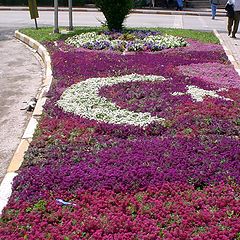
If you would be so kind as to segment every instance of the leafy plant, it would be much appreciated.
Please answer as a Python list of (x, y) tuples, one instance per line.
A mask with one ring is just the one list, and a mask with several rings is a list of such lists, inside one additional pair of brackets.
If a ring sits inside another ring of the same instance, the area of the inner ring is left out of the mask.
[(116, 31), (122, 30), (123, 26), (123, 23), (126, 17), (129, 13), (132, 8), (133, 8), (133, 0), (114, 0), (116, 1), (108, 0), (95, 0), (96, 7), (98, 7), (103, 13), (107, 21), (107, 25), (110, 31), (111, 30), (118, 30)]

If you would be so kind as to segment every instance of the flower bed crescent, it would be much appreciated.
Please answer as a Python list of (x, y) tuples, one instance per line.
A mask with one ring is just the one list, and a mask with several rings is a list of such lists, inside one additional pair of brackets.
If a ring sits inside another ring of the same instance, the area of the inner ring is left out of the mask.
[[(240, 235), (240, 164), (240, 145), (239, 141), (240, 119), (240, 78), (227, 60), (225, 53), (220, 45), (203, 43), (189, 39), (186, 46), (166, 49), (153, 53), (145, 49), (131, 54), (121, 54), (117, 51), (88, 50), (70, 45), (62, 41), (46, 43), (52, 58), (54, 76), (56, 80), (49, 93), (49, 98), (45, 106), (45, 111), (18, 175), (14, 180), (12, 196), (2, 215), (0, 225), (0, 239), (12, 239), (147, 239), (185, 239), (199, 240), (204, 239), (238, 239)], [(143, 37), (149, 33), (143, 32)]]

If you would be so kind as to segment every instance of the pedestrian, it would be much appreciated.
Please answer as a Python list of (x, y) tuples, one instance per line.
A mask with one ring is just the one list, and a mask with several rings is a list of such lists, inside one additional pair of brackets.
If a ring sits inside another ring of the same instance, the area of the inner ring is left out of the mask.
[(228, 35), (232, 37), (232, 38), (236, 38), (236, 34), (238, 30), (240, 17), (240, 0), (228, 0), (227, 4), (232, 5), (233, 5), (233, 14), (232, 14), (228, 11), (227, 15), (228, 17), (228, 21), (227, 25)]
[(218, 4), (219, 6), (219, 0), (210, 0), (211, 8), (212, 19), (215, 19), (217, 7)]
[(177, 0), (177, 6), (176, 10), (180, 10), (181, 12), (183, 9), (183, 0)]

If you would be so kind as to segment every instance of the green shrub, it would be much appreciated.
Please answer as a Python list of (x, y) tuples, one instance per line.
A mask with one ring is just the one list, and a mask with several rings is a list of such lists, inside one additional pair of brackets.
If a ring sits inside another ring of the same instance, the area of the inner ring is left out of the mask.
[(130, 11), (133, 7), (133, 0), (95, 0), (96, 7), (98, 7), (103, 13), (106, 19), (109, 30), (118, 30), (116, 31), (122, 30), (124, 20), (129, 13)]

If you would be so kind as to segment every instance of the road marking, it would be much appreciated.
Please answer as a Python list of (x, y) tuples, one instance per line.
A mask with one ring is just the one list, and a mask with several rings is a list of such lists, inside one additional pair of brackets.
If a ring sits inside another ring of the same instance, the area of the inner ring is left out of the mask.
[(183, 28), (183, 15), (175, 15), (174, 18), (174, 22), (173, 27), (176, 28)]
[[(209, 28), (209, 26), (205, 20), (205, 18), (200, 16), (198, 16), (198, 21), (201, 22), (202, 27), (205, 28)], [(210, 18), (209, 15), (208, 18)]]

